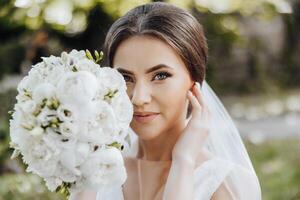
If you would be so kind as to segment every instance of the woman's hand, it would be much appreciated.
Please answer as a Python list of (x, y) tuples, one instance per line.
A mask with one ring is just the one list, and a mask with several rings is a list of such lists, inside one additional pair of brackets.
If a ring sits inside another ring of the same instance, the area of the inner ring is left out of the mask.
[(208, 117), (208, 111), (204, 104), (200, 89), (200, 86), (197, 82), (198, 86), (194, 85), (192, 89), (193, 93), (189, 91), (187, 97), (191, 103), (193, 108), (192, 110), (191, 117), (188, 122), (182, 133), (178, 139), (172, 151), (172, 163), (167, 180), (163, 197), (164, 200), (169, 200), (194, 199), (194, 192), (193, 177), (194, 169), (199, 160), (199, 157), (206, 157), (206, 153), (203, 147), (203, 145), (206, 140), (208, 136)]
[(189, 122), (183, 131), (176, 143), (173, 149), (172, 153), (172, 157), (173, 161), (177, 161), (186, 163), (187, 162), (194, 166), (199, 158), (200, 154), (205, 155), (205, 150), (203, 149), (203, 145), (207, 138), (209, 133), (209, 112), (206, 106), (202, 96), (200, 88), (200, 83), (196, 82), (191, 89), (192, 91), (188, 91), (187, 97), (192, 105), (192, 111)]

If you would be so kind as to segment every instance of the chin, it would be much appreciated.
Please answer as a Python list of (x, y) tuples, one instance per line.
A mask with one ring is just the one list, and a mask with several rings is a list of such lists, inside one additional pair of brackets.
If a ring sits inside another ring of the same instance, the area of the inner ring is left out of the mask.
[(151, 140), (155, 138), (159, 135), (160, 131), (157, 131), (159, 130), (152, 127), (143, 128), (134, 126), (133, 124), (131, 127), (132, 129), (137, 135), (140, 139), (145, 140)]
[(151, 140), (157, 137), (159, 135), (157, 134), (153, 134), (149, 133), (151, 134), (146, 133), (144, 134), (138, 134), (138, 137), (143, 140)]

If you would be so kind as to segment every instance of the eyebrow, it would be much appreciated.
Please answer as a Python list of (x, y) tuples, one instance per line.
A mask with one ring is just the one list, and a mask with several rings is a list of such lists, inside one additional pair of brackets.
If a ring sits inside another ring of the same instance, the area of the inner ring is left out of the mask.
[[(157, 65), (156, 65), (152, 67), (146, 71), (146, 74), (150, 73), (159, 69), (166, 68), (173, 69), (173, 68), (165, 64), (159, 64)], [(134, 73), (128, 70), (120, 68), (117, 68), (117, 70), (121, 73), (125, 73), (129, 74), (134, 75)]]

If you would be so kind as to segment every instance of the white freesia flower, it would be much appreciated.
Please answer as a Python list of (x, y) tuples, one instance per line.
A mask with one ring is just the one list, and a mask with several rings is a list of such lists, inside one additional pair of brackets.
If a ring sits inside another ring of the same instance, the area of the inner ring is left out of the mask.
[(33, 69), (31, 69), (29, 73), (31, 74), (29, 75), (24, 77), (18, 85), (17, 89), (19, 93), (23, 94), (26, 92), (23, 90), (27, 90), (29, 93), (33, 93), (32, 92), (37, 85), (42, 83), (44, 82), (43, 79), (38, 72)]
[(61, 57), (64, 64), (67, 69), (68, 67), (68, 70), (73, 70), (77, 71), (78, 70), (77, 65), (79, 61), (84, 60), (88, 60), (85, 55), (85, 53), (82, 49), (81, 51), (72, 50), (70, 53), (62, 52)]
[(29, 101), (27, 100), (32, 100), (32, 97), (25, 95), (25, 92), (20, 92), (22, 93), (18, 93), (16, 97), (16, 100), (21, 103), (22, 102)]
[[(95, 67), (95, 63), (92, 61), (88, 59), (81, 59), (83, 60), (79, 60), (76, 64), (76, 66), (77, 70), (82, 71), (88, 71), (93, 73), (98, 69), (96, 68)], [(99, 67), (100, 69), (100, 66)]]
[(61, 53), (61, 58), (64, 65), (67, 66), (74, 66), (75, 62), (74, 64), (74, 60), (72, 60), (68, 53), (64, 52)]
[(43, 130), (42, 128), (37, 126), (37, 127), (34, 128), (30, 131), (29, 131), (32, 136), (37, 137), (41, 136), (44, 132), (44, 128)]
[(46, 183), (46, 185), (50, 191), (53, 191), (51, 192), (55, 191), (56, 188), (61, 185), (63, 181), (61, 181), (63, 180), (59, 178), (54, 176), (50, 176), (52, 177), (48, 177), (44, 178), (44, 179)]
[(44, 108), (39, 114), (36, 118), (37, 123), (43, 126), (47, 126), (50, 125), (50, 121), (55, 120), (56, 117), (57, 119), (56, 112), (53, 110), (51, 110), (47, 108)]
[(37, 109), (37, 105), (35, 101), (31, 100), (27, 100), (29, 101), (26, 101), (22, 103), (18, 104), (20, 105), (20, 109), (24, 112), (27, 113), (31, 113), (31, 114)]
[(78, 139), (75, 134), (67, 138), (62, 135), (59, 131), (59, 129), (54, 129), (49, 127), (47, 128), (46, 129), (46, 134), (43, 138), (43, 140), (51, 149), (59, 154), (67, 149), (72, 149), (76, 148), (76, 144), (78, 141)]
[(48, 74), (47, 79), (46, 77), (47, 82), (51, 82), (54, 86), (57, 86), (58, 82), (64, 77), (64, 73), (68, 72), (68, 70), (64, 67), (60, 67), (60, 68), (55, 69), (57, 70), (50, 71), (52, 72)]
[(50, 57), (42, 57), (44, 65), (42, 66), (44, 67), (43, 71), (47, 72), (48, 74), (55, 70), (57, 70), (59, 68), (63, 67), (63, 63), (61, 59), (62, 58), (56, 57), (51, 55)]
[(65, 137), (69, 137), (73, 136), (73, 137), (77, 134), (78, 130), (78, 128), (76, 124), (69, 122), (64, 122), (60, 124), (59, 129), (60, 133)]
[(77, 118), (76, 114), (78, 114), (78, 112), (76, 108), (76, 107), (70, 105), (64, 104), (63, 104), (59, 106), (57, 110), (57, 115), (62, 121), (66, 121), (70, 122), (76, 120)]
[(82, 50), (78, 51), (73, 49), (69, 54), (70, 57), (74, 59), (82, 60), (83, 59), (87, 59), (84, 51)]
[(33, 99), (37, 102), (41, 103), (43, 99), (50, 99), (50, 98), (55, 96), (55, 91), (56, 89), (52, 84), (48, 83), (42, 83), (37, 86), (33, 92)]
[(36, 118), (32, 115), (31, 114), (25, 115), (25, 113), (21, 113), (20, 111), (19, 125), (18, 123), (19, 127), (17, 127), (25, 131), (29, 131), (33, 129), (34, 127), (38, 126), (38, 122)]
[(31, 135), (28, 132), (23, 130), (19, 128), (20, 129), (14, 129), (10, 128), (11, 136), (11, 143), (15, 144), (14, 145), (14, 149), (16, 147), (18, 149), (24, 149), (29, 146), (25, 144), (27, 144), (27, 143), (23, 141), (27, 141), (31, 139)]

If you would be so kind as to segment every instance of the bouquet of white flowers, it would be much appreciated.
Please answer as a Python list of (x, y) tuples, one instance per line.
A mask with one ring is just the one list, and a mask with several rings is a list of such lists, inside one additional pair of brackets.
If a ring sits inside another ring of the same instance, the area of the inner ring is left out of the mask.
[[(88, 188), (102, 189), (106, 187), (120, 185), (124, 183), (127, 177), (120, 149), (127, 142), (128, 136), (129, 124), (132, 119), (133, 109), (129, 98), (126, 93), (126, 85), (122, 75), (115, 69), (108, 67), (100, 67), (89, 52), (73, 50), (69, 53), (63, 52), (60, 57), (43, 57), (43, 61), (33, 66), (29, 72), (18, 85), (17, 103), (15, 104), (10, 125), (11, 147), (14, 148), (13, 158), (21, 153), (23, 162), (27, 165), (26, 172), (32, 172), (42, 177), (50, 191), (61, 191), (67, 195)], [(95, 52), (97, 61), (101, 59), (99, 53)]]

